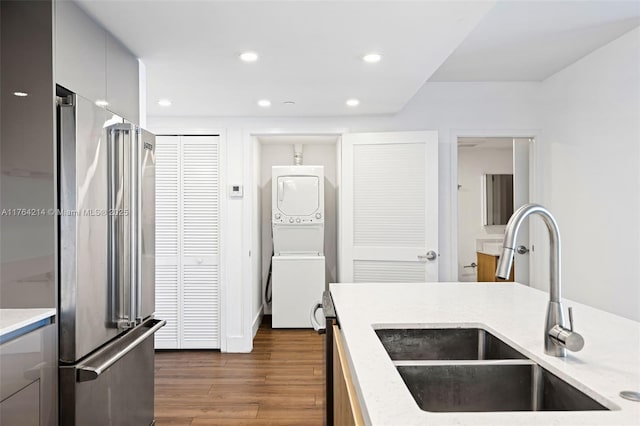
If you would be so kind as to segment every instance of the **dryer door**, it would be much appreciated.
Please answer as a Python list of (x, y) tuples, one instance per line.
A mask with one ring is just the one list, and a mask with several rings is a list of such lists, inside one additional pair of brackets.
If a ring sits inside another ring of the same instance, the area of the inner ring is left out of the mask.
[(277, 205), (279, 210), (284, 214), (288, 216), (308, 216), (314, 214), (319, 207), (319, 178), (316, 176), (280, 176), (277, 182)]

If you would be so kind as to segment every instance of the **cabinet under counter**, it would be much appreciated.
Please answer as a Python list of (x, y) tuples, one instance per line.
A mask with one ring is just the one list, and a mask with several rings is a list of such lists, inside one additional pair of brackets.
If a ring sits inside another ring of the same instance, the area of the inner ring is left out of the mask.
[(498, 262), (500, 256), (495, 254), (490, 254), (482, 252), (477, 252), (477, 282), (514, 282), (514, 276), (515, 266), (511, 268), (509, 279), (505, 280), (496, 277), (495, 274)]
[(0, 424), (32, 426), (48, 426), (57, 424), (57, 335), (56, 326), (53, 322), (56, 309), (0, 309)]

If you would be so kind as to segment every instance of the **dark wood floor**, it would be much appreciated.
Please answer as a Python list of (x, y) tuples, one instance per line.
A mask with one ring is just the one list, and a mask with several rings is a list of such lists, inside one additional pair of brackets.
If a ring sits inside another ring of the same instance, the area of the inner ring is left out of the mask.
[(323, 339), (311, 330), (273, 330), (268, 324), (261, 327), (255, 339), (253, 352), (248, 354), (230, 354), (213, 351), (159, 351), (156, 355), (155, 413), (157, 426), (210, 425), (323, 425), (324, 408)]

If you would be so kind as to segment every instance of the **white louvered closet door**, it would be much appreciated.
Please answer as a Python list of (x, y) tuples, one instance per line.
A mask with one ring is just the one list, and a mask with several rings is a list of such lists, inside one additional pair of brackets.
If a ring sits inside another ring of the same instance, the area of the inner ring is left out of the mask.
[(183, 136), (181, 140), (182, 194), (182, 237), (181, 241), (182, 267), (182, 323), (181, 348), (220, 348), (219, 293), (219, 165), (219, 138), (215, 136)]
[(342, 140), (342, 188), (341, 207), (342, 211), (341, 232), (342, 252), (340, 282), (438, 282), (438, 258), (428, 259), (428, 252), (438, 253), (438, 152), (437, 131), (414, 132), (345, 134)]
[(219, 288), (219, 136), (157, 136), (156, 219), (156, 317), (167, 320), (167, 325), (156, 334), (156, 348), (163, 349), (180, 348), (189, 349), (220, 348)]
[(180, 196), (180, 183), (181, 179), (179, 150), (180, 145), (179, 136), (157, 136), (156, 141), (156, 266), (155, 272), (156, 278), (155, 304), (156, 310), (156, 317), (166, 320), (167, 324), (155, 334), (155, 347), (159, 349), (176, 349), (180, 347), (179, 337), (180, 299)]

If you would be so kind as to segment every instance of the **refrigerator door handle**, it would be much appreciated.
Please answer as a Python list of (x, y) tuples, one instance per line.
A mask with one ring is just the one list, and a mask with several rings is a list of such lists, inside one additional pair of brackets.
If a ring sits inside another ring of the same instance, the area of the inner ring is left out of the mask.
[[(151, 336), (167, 323), (165, 320), (151, 320), (152, 325), (149, 329), (136, 336), (126, 336), (122, 339), (133, 339), (123, 348), (118, 350), (114, 350), (110, 347), (104, 348), (76, 367), (77, 373), (77, 381), (80, 382), (95, 380), (110, 367), (134, 349), (145, 340)], [(129, 333), (135, 333), (135, 329), (133, 331)]]
[(140, 128), (135, 127), (135, 136), (132, 140), (132, 145), (135, 152), (135, 161), (132, 161), (136, 183), (136, 194), (132, 205), (135, 205), (135, 211), (131, 218), (134, 228), (136, 239), (136, 243), (132, 250), (134, 254), (135, 270), (135, 298), (136, 304), (135, 309), (135, 318), (137, 322), (143, 321), (142, 294), (142, 234), (142, 227), (141, 223), (142, 219), (142, 193), (141, 189), (142, 181), (142, 176), (141, 163), (144, 157), (142, 133)]
[(135, 326), (134, 309), (134, 298), (131, 279), (132, 265), (129, 259), (130, 255), (131, 234), (129, 212), (129, 193), (126, 188), (130, 170), (127, 170), (127, 157), (124, 139), (126, 131), (121, 125), (113, 125), (108, 130), (108, 206), (109, 230), (108, 234), (109, 246), (109, 280), (112, 295), (111, 306), (113, 323), (120, 329), (127, 329)]
[[(115, 215), (109, 213), (108, 218), (108, 273), (109, 277), (108, 280), (111, 292), (111, 299), (110, 306), (112, 321), (115, 324), (119, 324), (120, 316), (119, 300), (120, 294), (118, 284), (119, 280), (117, 266), (118, 251), (117, 240), (115, 236), (118, 229), (118, 222)], [(110, 213), (114, 213), (116, 206), (117, 180), (118, 165), (117, 161), (114, 132), (111, 128), (107, 130), (108, 139), (107, 143), (108, 159), (108, 206)]]
[(139, 297), (138, 288), (138, 236), (138, 190), (138, 152), (137, 148), (138, 144), (138, 132), (136, 126), (130, 125), (130, 130), (127, 132), (128, 136), (128, 143), (127, 150), (129, 154), (129, 186), (130, 190), (129, 197), (128, 227), (129, 237), (129, 259), (130, 264), (129, 275), (130, 311), (130, 320), (133, 324), (137, 324), (139, 309), (138, 301)]

